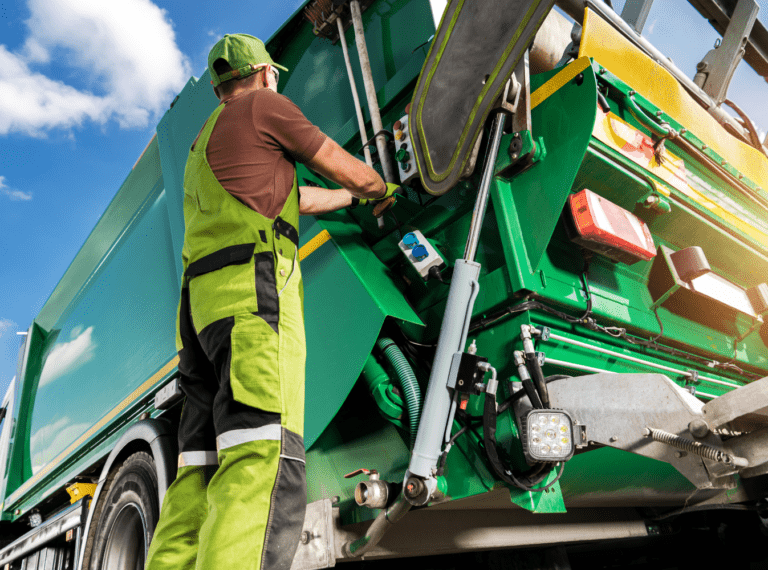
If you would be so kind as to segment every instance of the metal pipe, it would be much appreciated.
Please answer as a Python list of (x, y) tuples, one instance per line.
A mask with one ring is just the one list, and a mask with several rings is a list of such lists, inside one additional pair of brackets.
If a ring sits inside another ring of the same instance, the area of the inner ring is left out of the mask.
[[(667, 366), (650, 362), (634, 357), (626, 355), (613, 351), (564, 337), (555, 333), (551, 333), (549, 337), (564, 343), (588, 349), (588, 350), (605, 354), (618, 358), (653, 368), (670, 372), (689, 378), (693, 377), (692, 373), (684, 371)], [(704, 377), (699, 375), (697, 379), (734, 388), (739, 388), (739, 385), (712, 378)]]
[[(598, 373), (616, 374), (615, 372), (611, 372), (607, 370), (592, 367), (555, 359), (547, 358), (544, 365), (551, 365), (556, 366), (589, 372)], [(697, 388), (696, 395), (713, 399), (718, 398), (715, 395), (700, 391)]]
[(412, 505), (404, 497), (401, 492), (401, 494), (393, 505), (387, 509), (380, 512), (374, 520), (363, 537), (356, 540), (345, 543), (342, 548), (345, 557), (362, 557), (376, 546), (390, 525), (395, 523), (404, 515), (409, 511)]
[[(374, 133), (379, 133), (383, 130), (383, 126), (370, 64), (365, 38), (360, 6), (358, 0), (351, 0), (350, 7), (356, 42), (367, 99), (373, 129)], [(384, 134), (378, 134), (375, 139), (377, 149), (382, 166), (385, 181), (389, 183), (396, 183), (397, 180), (391, 158), (387, 150), (386, 138)]]
[(372, 160), (369, 146), (365, 143), (369, 140), (366, 133), (365, 123), (359, 98), (356, 86), (348, 50), (346, 43), (346, 39), (343, 26), (341, 21), (341, 17), (337, 17), (336, 20), (339, 36), (348, 75), (353, 99), (358, 122), (365, 161), (368, 166), (372, 166)]
[(474, 210), (464, 256), (464, 260), (470, 262), (474, 261), (484, 218), (487, 208), (489, 189), (494, 176), (494, 169), (503, 132), (506, 118), (505, 113), (496, 113), (491, 131), (491, 138), (486, 157), (483, 175)]

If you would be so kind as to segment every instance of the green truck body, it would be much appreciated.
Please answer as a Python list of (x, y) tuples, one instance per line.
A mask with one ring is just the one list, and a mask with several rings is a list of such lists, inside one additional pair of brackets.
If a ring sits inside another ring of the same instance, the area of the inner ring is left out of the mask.
[[(548, 546), (654, 535), (672, 511), (739, 508), (753, 516), (768, 495), (762, 451), (768, 401), (759, 378), (768, 376), (768, 326), (761, 321), (768, 304), (768, 157), (729, 133), (701, 108), (689, 113), (692, 98), (666, 93), (674, 103), (662, 104), (655, 89), (664, 82), (629, 83), (646, 68), (663, 74), (657, 63), (634, 69), (588, 52), (598, 41), (583, 34), (580, 54), (571, 61), (529, 77), (530, 130), (504, 133), (493, 168), (489, 202), (475, 261), (481, 265), (467, 339), (495, 370), (499, 405), (521, 388), (514, 353), (525, 349), (520, 332), (532, 331), (544, 374), (584, 378), (551, 381), (552, 406), (569, 411), (583, 444), (567, 462), (546, 464), (538, 493), (506, 484), (488, 461), (482, 418), (487, 395), (478, 386), (448, 428), (456, 436), (436, 478), (437, 490), (396, 524), (367, 557), (396, 557), (510, 547)], [(174, 342), (181, 269), (183, 174), (189, 146), (217, 102), (206, 73), (190, 80), (157, 126), (157, 131), (29, 330), (20, 354), (17, 376), (5, 398), (0, 457), (3, 462), (1, 530), (8, 545), (0, 551), (0, 564), (29, 568), (75, 568), (90, 561), (89, 529), (98, 523), (94, 513), (112, 472), (138, 451), (154, 456), (160, 500), (175, 473), (174, 429), (182, 404), (173, 384), (178, 373)], [(325, 524), (326, 534), (301, 540), (294, 568), (321, 568), (352, 557), (380, 511), (355, 503), (355, 480), (343, 477), (360, 469), (377, 470), (379, 480), (391, 483), (389, 509), (408, 473), (417, 426), (413, 418), (425, 401), (409, 402), (401, 376), (409, 370), (424, 395), (452, 284), (451, 269), (464, 254), (490, 142), (483, 132), (475, 171), (442, 195), (429, 195), (413, 176), (381, 226), (364, 207), (301, 220), (300, 234), (307, 340), (305, 445), (307, 450), (308, 526)], [(355, 155), (361, 151), (361, 141), (341, 47), (308, 22), (302, 7), (266, 44), (274, 59), (291, 70), (281, 75), (280, 89), (316, 125)], [(388, 131), (405, 118), (436, 30), (428, 0), (380, 0), (367, 4), (362, 19), (383, 123)], [(646, 225), (658, 250), (654, 259), (625, 263), (574, 241), (569, 198), (586, 190), (632, 214)], [(521, 441), (525, 437), (517, 401), (499, 414), (496, 436), (504, 460), (525, 472)], [(397, 243), (417, 229), (446, 263), (439, 278), (423, 279)], [(719, 287), (707, 294), (691, 286), (677, 252), (699, 246)], [(724, 419), (696, 438), (689, 419), (703, 414)], [(754, 388), (747, 398), (732, 398), (731, 417), (712, 404), (743, 387)], [(299, 164), (299, 184), (325, 186), (328, 182)], [(385, 357), (380, 339), (390, 339), (401, 351), (402, 366)], [(672, 433), (674, 443), (647, 436), (644, 427)], [(354, 57), (354, 33), (350, 26), (346, 38)], [(400, 153), (400, 172), (414, 157)], [(363, 94), (363, 80), (355, 60), (356, 83)], [(606, 23), (583, 28), (598, 34)]]

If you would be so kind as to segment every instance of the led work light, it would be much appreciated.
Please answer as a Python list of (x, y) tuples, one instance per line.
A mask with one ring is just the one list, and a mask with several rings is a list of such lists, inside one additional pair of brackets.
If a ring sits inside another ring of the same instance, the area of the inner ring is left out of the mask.
[(541, 409), (532, 409), (521, 419), (523, 450), (528, 463), (541, 462), (559, 462), (566, 461), (572, 457), (575, 449), (575, 438), (573, 422), (569, 414), (563, 410)]

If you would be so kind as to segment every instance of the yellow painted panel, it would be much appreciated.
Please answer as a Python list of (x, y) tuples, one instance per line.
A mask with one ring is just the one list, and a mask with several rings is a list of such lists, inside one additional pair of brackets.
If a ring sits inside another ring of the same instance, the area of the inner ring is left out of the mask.
[(591, 10), (586, 9), (584, 27), (580, 46), (579, 57), (590, 56), (617, 77), (694, 134), (714, 151), (761, 188), (768, 189), (768, 158), (756, 149), (731, 136), (710, 114), (697, 103), (669, 72), (635, 47), (608, 23)]

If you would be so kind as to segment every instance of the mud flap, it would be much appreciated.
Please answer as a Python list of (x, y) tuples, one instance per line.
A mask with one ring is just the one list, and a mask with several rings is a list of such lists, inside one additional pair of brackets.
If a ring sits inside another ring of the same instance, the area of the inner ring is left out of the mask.
[(414, 151), (422, 183), (429, 194), (442, 195), (456, 184), (467, 163), (494, 103), (498, 100), (508, 79), (554, 4), (554, 0), (485, 0), (478, 2), (467, 0), (451, 0), (440, 23), (417, 84), (409, 119), (414, 126), (412, 138)]

